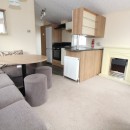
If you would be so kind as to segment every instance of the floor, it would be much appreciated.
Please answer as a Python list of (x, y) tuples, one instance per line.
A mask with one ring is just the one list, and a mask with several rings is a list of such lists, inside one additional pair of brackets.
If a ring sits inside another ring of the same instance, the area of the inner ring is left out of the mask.
[(56, 75), (60, 75), (63, 76), (63, 68), (50, 64), (52, 63), (43, 62), (44, 67), (45, 66), (48, 66), (52, 67), (52, 73)]
[(34, 110), (41, 118), (45, 123), (47, 127), (48, 130), (130, 130), (130, 86), (101, 77), (97, 76), (81, 83), (77, 83), (73, 81), (58, 75), (53, 75), (53, 86), (48, 91), (48, 99), (46, 103), (41, 106), (37, 107), (34, 108)]

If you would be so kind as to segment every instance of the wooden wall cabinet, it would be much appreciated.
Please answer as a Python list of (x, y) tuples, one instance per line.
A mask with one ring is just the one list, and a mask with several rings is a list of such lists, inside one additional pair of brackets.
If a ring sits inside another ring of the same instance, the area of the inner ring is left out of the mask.
[(66, 54), (67, 56), (76, 57), (80, 59), (80, 65), (79, 80), (80, 82), (88, 79), (94, 76), (99, 74), (101, 72), (102, 56), (103, 50), (91, 50), (89, 51), (83, 51), (77, 52), (67, 51)]
[(96, 17), (96, 24), (95, 37), (99, 38), (104, 37), (105, 28), (106, 18), (104, 16), (98, 15)]
[(105, 17), (99, 15), (88, 10), (84, 8), (77, 8), (79, 9), (74, 9), (72, 13), (72, 24), (73, 22), (72, 30), (72, 34), (75, 35), (86, 35), (96, 37), (102, 37), (104, 36), (105, 24)]

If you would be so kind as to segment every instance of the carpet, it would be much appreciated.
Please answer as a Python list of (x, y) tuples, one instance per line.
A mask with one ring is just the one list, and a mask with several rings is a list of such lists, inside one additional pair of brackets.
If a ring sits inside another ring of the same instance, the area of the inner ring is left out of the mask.
[(130, 130), (130, 86), (101, 77), (97, 76), (94, 77), (90, 79), (80, 83), (79, 84), (69, 79), (57, 75), (53, 75), (53, 84), (52, 88), (48, 90), (48, 99), (46, 103), (41, 106), (33, 108), (34, 110), (45, 123), (48, 129), (49, 130)]

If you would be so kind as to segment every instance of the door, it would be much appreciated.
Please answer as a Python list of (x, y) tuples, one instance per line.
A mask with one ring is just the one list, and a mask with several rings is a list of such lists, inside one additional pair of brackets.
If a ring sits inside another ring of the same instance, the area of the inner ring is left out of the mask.
[(46, 29), (46, 50), (47, 62), (52, 63), (52, 27), (46, 27), (45, 31)]
[(45, 33), (46, 29), (45, 31), (45, 26), (41, 26), (41, 49), (42, 55), (46, 55), (46, 31)]

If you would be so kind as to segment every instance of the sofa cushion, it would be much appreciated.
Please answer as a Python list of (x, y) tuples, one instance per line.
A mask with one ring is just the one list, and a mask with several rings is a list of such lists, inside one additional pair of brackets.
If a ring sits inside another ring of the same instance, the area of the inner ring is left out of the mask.
[(13, 81), (11, 80), (7, 74), (0, 74), (0, 89), (7, 86), (12, 85), (14, 85)]
[(43, 121), (36, 115), (29, 104), (24, 100), (20, 100), (20, 101), (14, 103), (0, 110), (0, 129), (3, 130), (47, 130), (45, 126)]
[[(10, 66), (2, 67), (2, 71), (6, 73), (9, 77), (18, 77), (22, 76), (22, 66), (20, 65), (12, 65)], [(34, 74), (36, 66), (36, 64), (27, 64), (26, 67), (26, 71), (27, 75)]]
[(0, 51), (0, 53), (2, 56), (15, 55), (22, 55), (23, 54), (23, 50), (16, 50), (12, 51)]
[(0, 89), (0, 109), (1, 109), (11, 104), (20, 100), (24, 99), (24, 98), (20, 92), (16, 87), (17, 86), (12, 85), (10, 86), (8, 86)]
[(23, 85), (23, 77), (21, 76), (19, 77), (10, 77), (11, 79), (18, 88), (21, 88)]
[(0, 74), (4, 73), (0, 68)]
[(10, 77), (17, 77), (22, 76), (22, 68), (21, 67), (17, 67), (17, 65), (10, 65), (12, 66), (7, 66), (2, 68), (2, 72), (3, 71)]

